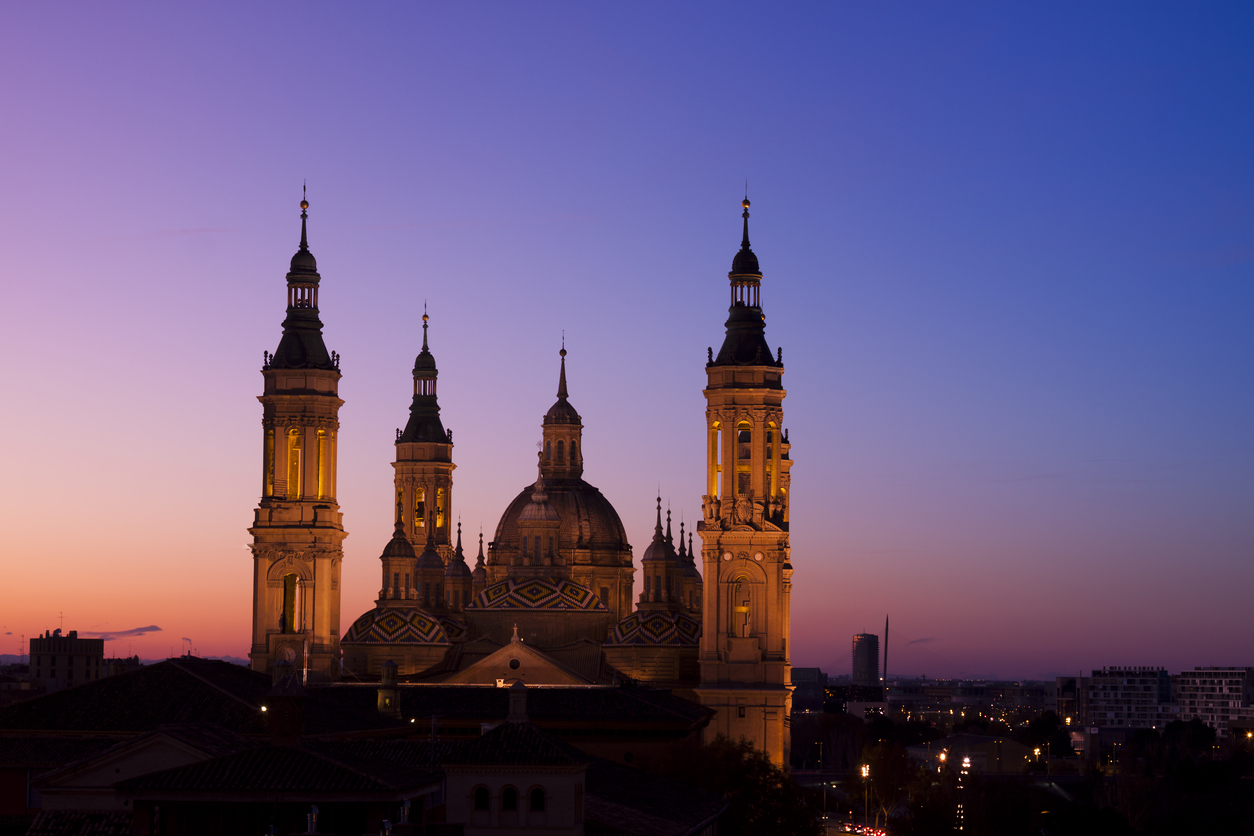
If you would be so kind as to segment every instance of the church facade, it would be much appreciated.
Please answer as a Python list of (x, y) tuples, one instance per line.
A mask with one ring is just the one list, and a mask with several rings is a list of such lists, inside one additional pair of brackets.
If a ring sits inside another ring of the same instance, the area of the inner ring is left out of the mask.
[(729, 273), (730, 301), (724, 344), (706, 362), (707, 487), (696, 535), (680, 526), (678, 546), (659, 497), (654, 532), (637, 565), (623, 524), (608, 499), (584, 479), (583, 418), (570, 401), (564, 345), (559, 354), (557, 398), (544, 417), (534, 477), (505, 509), (486, 548), (480, 534), (473, 569), (454, 521), (453, 438), (440, 419), (437, 364), (429, 344), (429, 318), (424, 311), (422, 348), (415, 361), (409, 418), (394, 442), (394, 534), (381, 550), (377, 604), (351, 622), (342, 637), (339, 584), (345, 532), (335, 494), (339, 357), (325, 348), (318, 305), (319, 273), (307, 239), (307, 203), (302, 201), (301, 243), (287, 276), (288, 304), (279, 346), (264, 362), (262, 494), (252, 525), (254, 576), (251, 664), (259, 672), (287, 664), (309, 683), (396, 678), (401, 682), (604, 686), (632, 682), (670, 688), (717, 711), (706, 734), (748, 739), (782, 765), (788, 764), (790, 590), (792, 570), (789, 551), (789, 441), (783, 426), (782, 351), (773, 356), (766, 342), (759, 263), (748, 242), (748, 199), (743, 201), (743, 240)]

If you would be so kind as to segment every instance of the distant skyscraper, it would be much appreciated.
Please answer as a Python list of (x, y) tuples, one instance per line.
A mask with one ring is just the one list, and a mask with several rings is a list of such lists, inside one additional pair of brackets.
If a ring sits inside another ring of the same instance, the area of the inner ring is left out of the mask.
[(854, 685), (876, 687), (880, 686), (879, 675), (879, 637), (873, 634), (855, 634), (852, 641), (852, 681)]

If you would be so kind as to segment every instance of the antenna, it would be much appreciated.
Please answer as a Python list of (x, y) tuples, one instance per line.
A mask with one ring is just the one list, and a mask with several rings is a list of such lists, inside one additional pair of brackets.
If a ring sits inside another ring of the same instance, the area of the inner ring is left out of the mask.
[(883, 676), (885, 696), (885, 707), (887, 710), (888, 681), (887, 674), (887, 660), (888, 642), (889, 616), (886, 614), (884, 637), (883, 666)]

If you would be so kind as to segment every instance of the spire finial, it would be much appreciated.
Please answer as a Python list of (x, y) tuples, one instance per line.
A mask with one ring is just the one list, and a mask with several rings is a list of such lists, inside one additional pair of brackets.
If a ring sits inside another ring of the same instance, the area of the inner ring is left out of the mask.
[(479, 535), (479, 547), (477, 559), (477, 566), (481, 566), (484, 564), (483, 541), (483, 537), (482, 526)]
[(299, 250), (304, 251), (308, 251), (307, 234), (307, 210), (309, 206), (306, 195), (306, 186), (303, 181), (302, 188), (302, 201), (300, 202), (302, 226), (301, 237)]
[(746, 195), (742, 201), (743, 214), (742, 215), (744, 221), (742, 241), (742, 250), (746, 250), (750, 249), (750, 245), (748, 231), (748, 225), (750, 201), (747, 196), (747, 179), (746, 181)]
[(655, 528), (654, 541), (661, 541), (663, 538), (663, 531), (661, 521), (661, 502), (660, 491), (657, 500), (657, 514)]
[(557, 395), (559, 399), (566, 399), (568, 395), (565, 367), (565, 357), (567, 352), (564, 346), (564, 332), (563, 330), (562, 342), (562, 346), (559, 352), (561, 359), (559, 382), (559, 387)]
[(397, 533), (402, 533), (404, 524), (403, 519), (402, 501), (398, 495), (396, 506), (396, 512), (395, 529)]
[(428, 344), (427, 333), (429, 317), (427, 311), (427, 303), (424, 299), (424, 312), (422, 317), (424, 333), (422, 351), (429, 351)]
[(668, 502), (666, 521), (666, 533), (665, 538), (668, 543), (673, 543), (673, 536), (671, 526), (671, 513)]

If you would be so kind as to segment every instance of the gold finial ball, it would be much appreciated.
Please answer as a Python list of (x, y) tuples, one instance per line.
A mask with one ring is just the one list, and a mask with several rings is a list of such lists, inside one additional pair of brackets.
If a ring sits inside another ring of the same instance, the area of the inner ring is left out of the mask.
[(566, 348), (564, 350), (564, 346), (559, 352), (560, 357), (564, 359), (564, 358), (567, 354)]
[(429, 317), (425, 312), (422, 317), (422, 321), (424, 322), (424, 326), (429, 320)]
[(307, 210), (309, 206), (309, 204), (307, 200), (302, 200), (300, 204), (301, 209), (303, 210)]
[(746, 210), (748, 210), (750, 206), (750, 202), (747, 197), (742, 200), (742, 207)]

